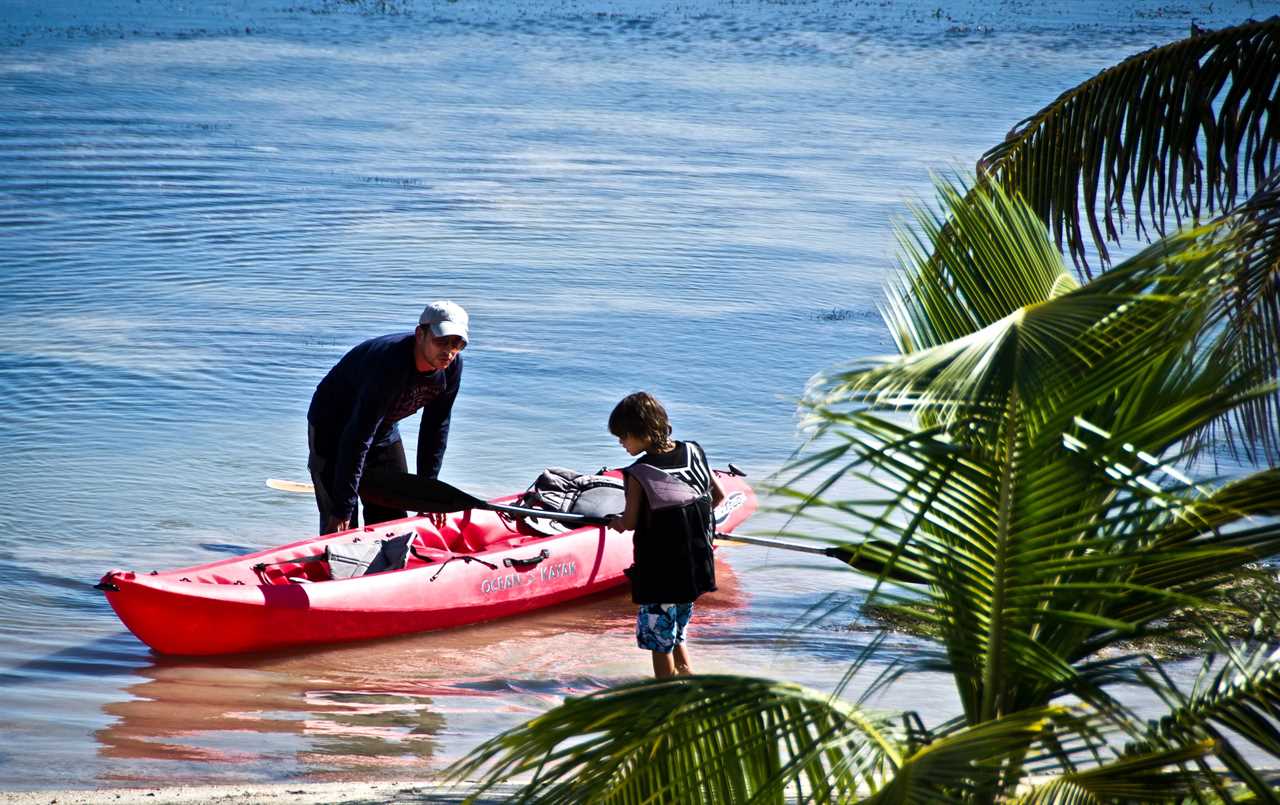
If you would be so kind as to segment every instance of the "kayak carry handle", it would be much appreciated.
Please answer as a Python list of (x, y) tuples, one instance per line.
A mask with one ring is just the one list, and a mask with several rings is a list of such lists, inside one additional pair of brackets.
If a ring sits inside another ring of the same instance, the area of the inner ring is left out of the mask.
[(538, 555), (524, 559), (512, 557), (505, 557), (502, 564), (506, 567), (512, 567), (519, 571), (524, 571), (534, 567), (551, 556), (548, 549), (542, 549)]

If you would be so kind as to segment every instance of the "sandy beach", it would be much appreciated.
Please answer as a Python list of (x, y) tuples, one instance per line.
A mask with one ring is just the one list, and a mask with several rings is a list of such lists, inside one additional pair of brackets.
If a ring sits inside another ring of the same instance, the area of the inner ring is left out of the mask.
[[(470, 789), (425, 781), (379, 781), (306, 784), (296, 783), (89, 789), (81, 790), (48, 790), (21, 792), (0, 792), (0, 802), (20, 805), (129, 805), (144, 803), (148, 805), (195, 805), (199, 803), (271, 803), (275, 805), (319, 805), (323, 803), (345, 803), (371, 805), (382, 803), (462, 803)], [(505, 786), (475, 802), (484, 804), (507, 802), (515, 786)]]

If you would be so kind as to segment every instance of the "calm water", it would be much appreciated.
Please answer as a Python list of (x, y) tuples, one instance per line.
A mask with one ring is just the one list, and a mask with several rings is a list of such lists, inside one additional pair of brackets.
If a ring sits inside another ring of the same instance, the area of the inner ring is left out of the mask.
[[(473, 339), (443, 478), (484, 496), (522, 489), (547, 464), (590, 470), (627, 460), (603, 424), (614, 401), (640, 387), (666, 400), (680, 436), (700, 439), (718, 465), (731, 460), (760, 478), (796, 448), (792, 402), (810, 375), (835, 361), (891, 348), (874, 306), (893, 257), (891, 222), (928, 189), (928, 170), (968, 167), (1014, 123), (1101, 68), (1200, 24), (1221, 25), (1268, 13), (1248, 2), (1034, 4), (925, 2), (341, 2), (337, 0), (108, 0), (82, 3), (0, 0), (0, 445), (6, 502), (0, 516), (0, 790), (146, 783), (429, 776), (481, 740), (570, 696), (648, 673), (648, 657), (631, 645), (631, 605), (624, 594), (474, 628), (335, 649), (223, 660), (176, 661), (155, 657), (123, 628), (91, 584), (107, 569), (185, 566), (305, 536), (315, 520), (311, 500), (265, 489), (266, 477), (305, 477), (305, 413), (314, 384), (348, 347), (368, 336), (410, 328), (425, 300), (450, 296), (473, 312)], [(857, 601), (854, 577), (819, 562), (747, 547), (725, 551), (722, 591), (702, 605), (692, 650), (698, 669), (775, 675), (830, 689), (867, 639), (844, 610), (795, 626), (833, 593)], [(954, 712), (945, 679), (908, 679), (880, 702), (918, 707), (934, 722)], [(884, 661), (921, 646), (898, 637), (883, 649)]]

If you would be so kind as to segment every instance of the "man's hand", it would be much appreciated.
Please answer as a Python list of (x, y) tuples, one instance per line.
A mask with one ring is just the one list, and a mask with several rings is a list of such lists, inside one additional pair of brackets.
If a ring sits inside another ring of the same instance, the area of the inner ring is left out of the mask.
[(607, 528), (614, 531), (621, 532), (625, 531), (622, 524), (624, 517), (621, 515), (614, 515), (608, 518), (606, 525)]
[(327, 533), (332, 533), (348, 530), (348, 519), (341, 519), (336, 516), (329, 516), (327, 523)]
[(447, 522), (447, 517), (446, 513), (440, 512), (419, 512), (419, 515), (428, 518), (438, 531), (442, 531)]

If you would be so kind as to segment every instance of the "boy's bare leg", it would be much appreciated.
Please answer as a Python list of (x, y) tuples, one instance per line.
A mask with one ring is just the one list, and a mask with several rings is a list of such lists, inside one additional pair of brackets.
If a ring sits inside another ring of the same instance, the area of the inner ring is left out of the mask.
[(690, 675), (693, 673), (691, 669), (690, 660), (685, 648), (684, 644), (678, 644), (675, 648), (673, 653), (674, 669), (676, 674), (681, 675)]
[(654, 651), (652, 653), (652, 660), (655, 677), (660, 679), (672, 677), (676, 675), (676, 666), (671, 653), (665, 653)]

